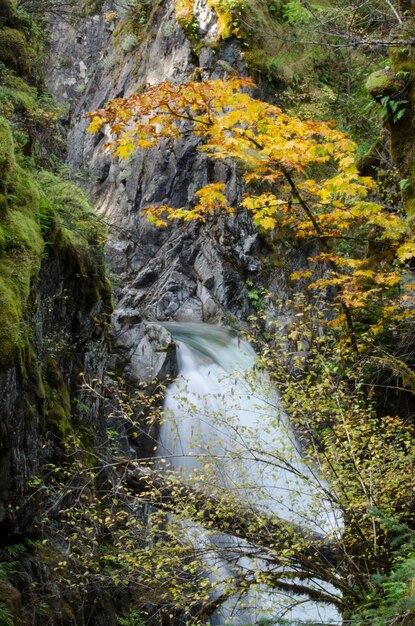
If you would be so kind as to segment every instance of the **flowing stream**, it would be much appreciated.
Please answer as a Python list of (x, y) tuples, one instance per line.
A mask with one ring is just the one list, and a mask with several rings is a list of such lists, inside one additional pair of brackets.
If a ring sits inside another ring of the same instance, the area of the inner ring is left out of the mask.
[[(170, 323), (165, 325), (176, 341), (179, 376), (166, 392), (164, 417), (159, 436), (158, 457), (165, 467), (178, 472), (184, 480), (213, 494), (229, 497), (229, 502), (242, 504), (246, 508), (251, 506), (326, 534), (341, 531), (341, 520), (325, 498), (326, 484), (306, 465), (286, 415), (280, 406), (278, 393), (269, 385), (266, 376), (255, 371), (256, 355), (251, 346), (225, 329), (205, 324)], [(241, 599), (230, 598), (211, 618), (211, 624), (252, 624), (263, 618), (285, 617), (294, 623), (333, 624), (341, 622), (335, 609), (300, 599), (287, 598), (280, 593), (257, 586)], [(212, 579), (217, 583), (217, 594), (222, 592), (229, 577), (239, 573), (248, 576), (255, 570), (268, 568), (260, 555), (256, 556), (248, 542), (220, 533), (207, 533), (201, 526), (185, 522), (183, 531), (207, 553), (204, 561)], [(316, 588), (322, 585), (316, 580)]]

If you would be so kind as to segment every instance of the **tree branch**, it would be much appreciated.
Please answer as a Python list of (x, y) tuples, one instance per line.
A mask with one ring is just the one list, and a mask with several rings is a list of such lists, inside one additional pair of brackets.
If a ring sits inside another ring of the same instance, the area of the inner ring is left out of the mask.
[[(270, 516), (252, 506), (247, 506), (239, 501), (232, 502), (227, 499), (203, 491), (179, 481), (176, 477), (167, 476), (131, 461), (121, 461), (116, 465), (123, 470), (123, 480), (134, 495), (149, 498), (154, 506), (178, 513), (182, 513), (192, 517), (207, 528), (230, 534), (262, 548), (275, 552), (280, 548), (295, 546), (295, 553), (289, 555), (288, 560), (301, 565), (302, 569), (314, 575), (321, 575), (321, 568), (328, 569), (337, 565), (339, 561), (339, 549), (337, 543), (326, 536), (304, 527), (281, 519), (276, 516)], [(333, 582), (333, 576), (329, 575), (330, 582)]]

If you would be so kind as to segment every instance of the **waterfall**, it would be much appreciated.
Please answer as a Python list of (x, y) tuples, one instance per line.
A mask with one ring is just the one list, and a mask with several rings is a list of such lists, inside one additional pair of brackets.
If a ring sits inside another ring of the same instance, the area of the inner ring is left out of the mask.
[[(164, 414), (159, 437), (158, 456), (164, 467), (174, 470), (186, 481), (205, 489), (209, 484), (209, 493), (222, 495), (243, 504), (300, 524), (325, 534), (335, 534), (341, 529), (341, 520), (325, 497), (326, 485), (304, 460), (286, 414), (281, 408), (278, 393), (269, 383), (265, 374), (255, 371), (256, 357), (253, 348), (226, 329), (205, 324), (187, 323), (165, 323), (176, 343), (179, 375), (166, 391)], [(339, 623), (337, 611), (304, 600), (297, 606), (279, 593), (259, 588), (256, 593), (251, 592), (240, 602), (229, 601), (211, 618), (211, 625), (228, 622), (244, 624), (255, 623), (259, 618), (282, 615), (294, 623)], [(250, 544), (221, 533), (206, 533), (201, 526), (186, 522), (184, 526), (192, 541), (207, 548), (206, 566), (216, 570), (211, 576), (220, 581), (226, 581), (236, 569), (246, 572), (268, 567), (261, 560), (246, 556)]]

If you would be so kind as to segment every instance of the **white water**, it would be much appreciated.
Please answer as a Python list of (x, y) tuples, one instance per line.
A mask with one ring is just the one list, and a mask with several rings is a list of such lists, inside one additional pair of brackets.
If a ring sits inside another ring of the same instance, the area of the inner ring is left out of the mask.
[[(264, 376), (255, 373), (255, 353), (251, 347), (223, 329), (203, 324), (167, 324), (176, 342), (179, 376), (166, 392), (164, 416), (159, 439), (158, 455), (166, 466), (179, 472), (186, 480), (225, 497), (228, 493), (232, 502), (239, 501), (246, 507), (250, 505), (325, 534), (337, 534), (341, 522), (325, 497), (326, 486), (307, 465), (302, 457), (286, 416), (280, 407), (278, 393), (271, 388)], [(333, 624), (339, 621), (336, 611), (303, 600), (295, 607), (296, 600), (284, 598), (280, 593), (258, 589), (238, 602), (230, 600), (211, 620), (212, 624), (230, 623), (235, 624), (255, 623), (259, 617), (281, 616), (294, 620)], [(265, 565), (261, 559), (243, 556), (251, 547), (245, 542), (219, 533), (211, 534), (189, 522), (185, 532), (206, 549), (205, 564), (213, 571), (212, 578), (223, 582), (237, 570), (247, 573)], [(222, 590), (219, 582), (218, 593)]]

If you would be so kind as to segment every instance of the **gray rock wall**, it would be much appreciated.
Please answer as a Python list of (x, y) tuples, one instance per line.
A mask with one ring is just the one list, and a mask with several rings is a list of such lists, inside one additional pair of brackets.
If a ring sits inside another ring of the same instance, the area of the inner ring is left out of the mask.
[[(107, 251), (108, 263), (114, 278), (115, 311), (113, 316), (114, 348), (125, 368), (127, 378), (133, 380), (141, 376), (146, 364), (139, 364), (137, 358), (146, 323), (167, 320), (241, 324), (250, 311), (246, 279), (257, 280), (260, 267), (258, 237), (249, 219), (243, 216), (221, 220), (207, 226), (193, 224), (172, 226), (166, 229), (155, 229), (141, 214), (142, 208), (154, 203), (168, 203), (174, 207), (190, 204), (196, 189), (212, 180), (227, 180), (230, 200), (236, 205), (241, 195), (241, 187), (234, 169), (208, 163), (205, 156), (198, 152), (195, 140), (188, 137), (173, 150), (162, 144), (145, 153), (138, 153), (123, 163), (115, 160), (103, 150), (106, 136), (88, 136), (85, 132), (86, 122), (81, 115), (102, 106), (111, 98), (127, 95), (147, 85), (167, 80), (181, 82), (192, 79), (196, 74), (204, 78), (223, 77), (229, 64), (241, 73), (245, 72), (238, 40), (228, 40), (212, 46), (216, 36), (216, 19), (204, 0), (198, 0), (196, 8), (202, 42), (196, 55), (175, 18), (173, 0), (165, 0), (154, 14), (138, 47), (127, 53), (122, 53), (122, 44), (114, 34), (114, 24), (105, 24), (104, 14), (114, 7), (106, 2), (102, 14), (54, 29), (48, 84), (55, 96), (69, 101), (68, 161), (73, 170), (84, 170), (99, 213), (110, 225), (110, 240)], [(67, 71), (62, 61), (71, 54), (73, 61)], [(85, 90), (80, 97), (75, 91), (81, 88)]]

